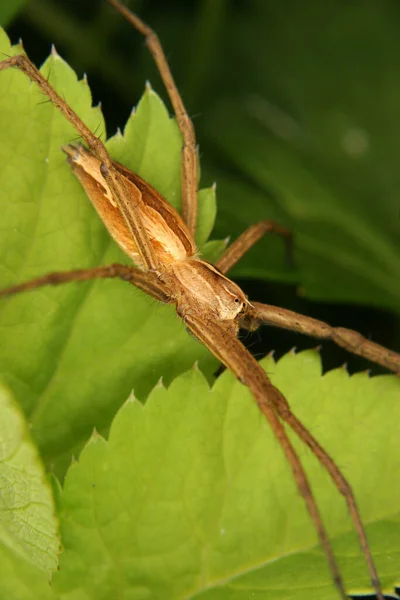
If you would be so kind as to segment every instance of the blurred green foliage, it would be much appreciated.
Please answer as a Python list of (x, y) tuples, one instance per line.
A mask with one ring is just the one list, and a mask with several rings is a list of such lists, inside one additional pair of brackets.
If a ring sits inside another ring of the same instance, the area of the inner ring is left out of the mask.
[(27, 0), (3, 0), (0, 6), (0, 26), (5, 27), (12, 21), (14, 17), (18, 15), (19, 11), (20, 11)]

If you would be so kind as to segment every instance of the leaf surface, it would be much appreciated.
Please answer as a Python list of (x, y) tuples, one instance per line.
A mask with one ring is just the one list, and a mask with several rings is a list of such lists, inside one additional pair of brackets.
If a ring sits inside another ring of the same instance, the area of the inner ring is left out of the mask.
[(360, 303), (383, 307), (400, 312), (400, 240), (398, 159), (399, 151), (399, 46), (399, 15), (396, 3), (378, 3), (371, 1), (344, 4), (338, 0), (322, 3), (310, 0), (305, 11), (301, 2), (271, 3), (254, 0), (246, 14), (237, 13), (229, 25), (229, 48), (225, 50), (235, 65), (234, 71), (226, 69), (222, 75), (224, 82), (223, 92), (206, 118), (208, 140), (221, 154), (230, 172), (218, 176), (220, 216), (216, 233), (220, 236), (237, 235), (247, 226), (260, 219), (274, 218), (294, 232), (296, 269), (291, 271), (285, 264), (282, 243), (275, 239), (263, 240), (235, 269), (236, 276), (273, 278), (299, 283), (305, 296), (322, 300)]
[[(113, 423), (108, 441), (95, 434), (67, 475), (61, 499), (62, 530), (65, 549), (54, 585), (62, 598), (102, 598), (113, 597), (152, 598), (225, 598), (232, 599), (263, 598), (302, 599), (336, 600), (337, 596), (307, 513), (295, 487), (290, 469), (268, 426), (246, 390), (227, 371), (211, 389), (201, 373), (195, 369), (177, 378), (167, 390), (161, 383), (151, 393), (144, 407), (132, 398), (120, 410)], [(294, 411), (324, 445), (352, 482), (384, 587), (389, 590), (398, 575), (400, 519), (398, 492), (400, 457), (399, 436), (391, 424), (400, 418), (400, 381), (393, 376), (370, 377), (365, 373), (350, 377), (343, 368), (322, 375), (319, 355), (313, 350), (296, 355), (288, 354), (276, 364), (271, 358), (262, 361), (274, 384), (285, 393)], [(310, 453), (295, 440), (326, 522), (349, 591), (368, 591), (369, 580), (343, 499)]]
[(46, 479), (44, 469), (35, 446), (30, 439), (24, 417), (7, 390), (0, 386), (0, 569), (0, 598), (17, 598), (21, 600), (39, 598), (53, 598), (48, 582), (50, 573), (57, 567), (60, 542), (54, 504), (50, 487)]

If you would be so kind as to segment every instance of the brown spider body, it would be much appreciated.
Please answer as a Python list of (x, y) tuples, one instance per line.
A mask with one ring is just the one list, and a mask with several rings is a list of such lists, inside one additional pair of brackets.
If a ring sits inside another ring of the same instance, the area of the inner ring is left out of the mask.
[[(164, 267), (170, 263), (184, 260), (197, 256), (197, 249), (181, 216), (156, 190), (136, 174), (113, 160), (113, 164), (120, 175), (133, 205), (140, 213), (150, 243), (158, 260), (159, 268)], [(140, 268), (145, 269), (145, 265), (127, 224), (114, 199), (111, 191), (100, 171), (101, 161), (83, 146), (66, 145), (62, 148), (68, 156), (67, 160), (72, 169), (108, 230), (110, 234), (126, 254), (131, 257)]]
[[(149, 274), (168, 297), (170, 302), (176, 304), (181, 317), (194, 312), (219, 322), (230, 332), (237, 334), (239, 327), (239, 318), (246, 314), (248, 306), (248, 301), (240, 288), (221, 273), (211, 264), (199, 258), (196, 246), (181, 216), (156, 190), (136, 174), (118, 163), (113, 162), (115, 167), (121, 175), (132, 204), (141, 214), (143, 226), (153, 249), (157, 264), (156, 269)], [(63, 149), (68, 156), (68, 162), (109, 232), (125, 253), (133, 259), (143, 271), (147, 271), (143, 261), (126, 223), (114, 200), (111, 192), (101, 173), (101, 161), (83, 146), (66, 145)]]

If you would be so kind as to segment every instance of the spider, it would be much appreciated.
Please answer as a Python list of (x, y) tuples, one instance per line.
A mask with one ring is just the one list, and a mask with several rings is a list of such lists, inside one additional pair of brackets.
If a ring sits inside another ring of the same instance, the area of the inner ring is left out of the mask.
[(272, 385), (266, 373), (238, 339), (239, 329), (255, 330), (263, 323), (291, 329), (325, 339), (331, 339), (344, 348), (400, 373), (400, 357), (350, 330), (330, 327), (324, 323), (278, 308), (250, 301), (238, 286), (225, 276), (231, 268), (265, 233), (274, 233), (283, 237), (289, 250), (291, 245), (291, 233), (271, 220), (253, 225), (230, 245), (214, 265), (200, 258), (194, 239), (197, 220), (197, 196), (198, 168), (194, 129), (176, 87), (160, 44), (154, 32), (137, 17), (116, 0), (108, 0), (144, 37), (157, 65), (171, 101), (183, 139), (182, 158), (182, 215), (172, 208), (159, 193), (144, 180), (111, 158), (103, 143), (56, 92), (25, 55), (11, 57), (0, 62), (0, 70), (17, 67), (32, 80), (73, 126), (86, 144), (66, 144), (63, 148), (73, 172), (82, 185), (112, 237), (135, 263), (136, 267), (118, 264), (66, 272), (51, 273), (27, 282), (15, 285), (0, 292), (1, 297), (27, 291), (46, 285), (58, 285), (67, 282), (109, 278), (119, 278), (132, 284), (162, 303), (173, 304), (188, 330), (210, 350), (250, 391), (260, 410), (270, 425), (291, 467), (299, 492), (303, 498), (326, 556), (334, 583), (342, 600), (347, 597), (343, 581), (306, 474), (285, 428), (284, 423), (309, 447), (326, 470), (345, 499), (367, 564), (372, 585), (379, 599), (383, 600), (381, 587), (364, 528), (351, 487), (337, 466), (314, 437), (293, 414), (283, 394)]

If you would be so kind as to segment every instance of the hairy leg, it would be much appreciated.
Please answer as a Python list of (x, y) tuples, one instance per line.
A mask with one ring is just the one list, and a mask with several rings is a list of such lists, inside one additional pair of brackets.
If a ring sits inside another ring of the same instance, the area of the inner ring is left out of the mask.
[[(281, 393), (272, 385), (266, 373), (252, 356), (235, 336), (225, 330), (221, 324), (204, 320), (191, 313), (187, 314), (178, 308), (178, 312), (187, 326), (201, 342), (205, 344), (235, 375), (245, 385), (249, 388), (260, 410), (265, 416), (291, 467), (299, 492), (303, 498), (327, 558), (332, 577), (342, 600), (347, 599), (343, 581), (330, 544), (329, 539), (306, 474), (298, 456), (276, 412), (276, 407), (281, 404), (287, 404)], [(379, 580), (376, 580), (374, 588), (378, 595), (379, 600), (383, 600)], [(370, 579), (376, 574), (375, 568)]]
[(286, 259), (288, 264), (292, 264), (293, 260), (293, 239), (292, 234), (289, 230), (270, 220), (265, 220), (251, 226), (242, 233), (227, 249), (215, 265), (223, 274), (227, 273), (257, 241), (267, 233), (276, 234), (284, 239), (286, 252)]
[(172, 104), (183, 139), (182, 156), (182, 215), (190, 233), (194, 237), (197, 221), (197, 200), (198, 168), (195, 133), (192, 122), (188, 115), (172, 75), (164, 52), (157, 36), (154, 31), (117, 0), (107, 0), (113, 7), (124, 16), (129, 23), (145, 37), (146, 44), (156, 64)]
[(340, 327), (333, 327), (324, 322), (275, 306), (252, 302), (250, 310), (241, 323), (241, 327), (250, 330), (256, 330), (260, 325), (264, 324), (294, 331), (317, 338), (331, 340), (352, 353), (360, 356), (378, 364), (400, 375), (400, 355), (384, 347), (369, 340), (357, 332), (352, 330)]
[(59, 285), (65, 283), (87, 281), (96, 279), (117, 278), (129, 282), (154, 298), (164, 303), (169, 303), (169, 297), (168, 293), (153, 274), (144, 272), (134, 267), (118, 264), (113, 264), (94, 268), (50, 273), (24, 283), (19, 284), (0, 290), (0, 298), (32, 290), (49, 285)]
[(357, 534), (359, 539), (360, 546), (367, 563), (370, 575), (372, 587), (376, 590), (380, 588), (379, 578), (370, 549), (366, 533), (363, 524), (354, 493), (349, 483), (339, 469), (331, 457), (318, 442), (311, 433), (299, 420), (292, 412), (289, 405), (282, 394), (273, 396), (274, 402), (274, 407), (277, 413), (290, 427), (296, 434), (310, 449), (317, 458), (321, 464), (329, 474), (335, 486), (343, 496), (345, 500)]

